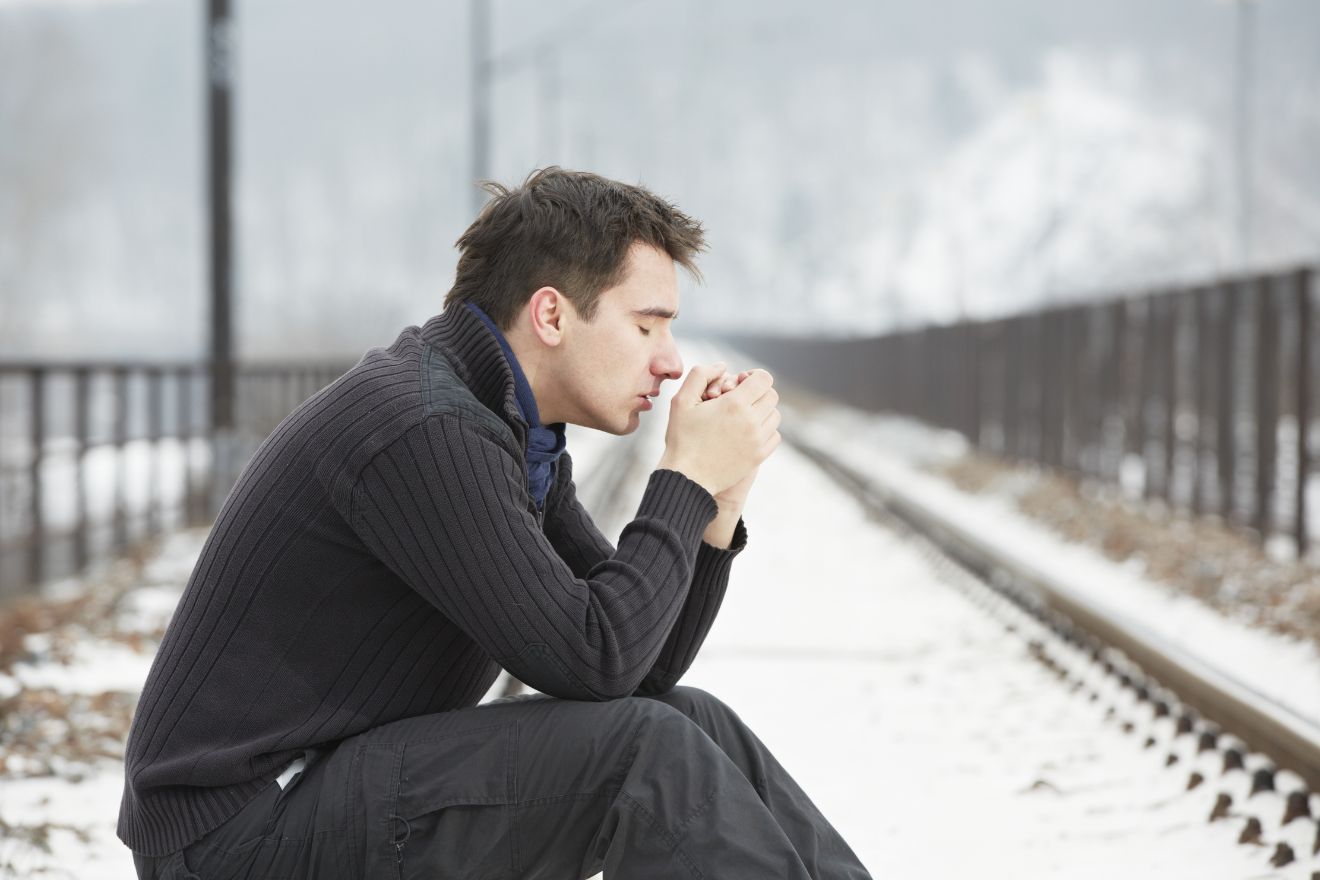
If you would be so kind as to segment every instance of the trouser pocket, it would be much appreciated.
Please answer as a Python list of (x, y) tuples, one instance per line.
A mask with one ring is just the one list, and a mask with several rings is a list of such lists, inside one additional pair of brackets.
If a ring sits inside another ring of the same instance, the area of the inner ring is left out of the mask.
[(227, 880), (248, 875), (263, 859), (266, 842), (271, 832), (271, 823), (280, 793), (279, 785), (272, 783), (255, 798), (232, 817), (194, 843), (183, 849), (179, 865), (182, 872), (180, 878), (207, 880)]
[(504, 878), (515, 874), (514, 818), (515, 770), (514, 724), (504, 724), (393, 744), (373, 743), (363, 745), (359, 751), (367, 845), (367, 877), (400, 880), (437, 877)]

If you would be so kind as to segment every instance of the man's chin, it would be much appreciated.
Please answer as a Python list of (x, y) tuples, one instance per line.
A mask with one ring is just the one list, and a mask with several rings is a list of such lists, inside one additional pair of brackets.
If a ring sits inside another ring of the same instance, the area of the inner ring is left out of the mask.
[(617, 427), (609, 432), (618, 436), (623, 436), (631, 434), (637, 431), (640, 426), (641, 417), (639, 413), (632, 413), (627, 419), (626, 424)]
[(628, 413), (622, 425), (612, 432), (619, 436), (631, 434), (637, 431), (640, 426), (643, 415), (640, 411), (635, 410)]
[(641, 413), (634, 411), (625, 416), (621, 422), (606, 422), (602, 420), (594, 420), (589, 423), (575, 423), (584, 427), (617, 436), (623, 436), (634, 433), (640, 426)]

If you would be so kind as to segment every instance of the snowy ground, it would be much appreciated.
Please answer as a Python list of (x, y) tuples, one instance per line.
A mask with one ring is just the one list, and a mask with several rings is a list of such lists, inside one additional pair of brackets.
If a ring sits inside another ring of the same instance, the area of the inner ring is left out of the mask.
[(802, 458), (787, 450), (767, 468), (759, 508), (792, 502), (792, 514), (748, 518), (752, 539), (716, 629), (687, 680), (724, 696), (795, 773), (876, 876), (1134, 878), (1267, 876), (1262, 853), (1236, 848), (1229, 828), (1205, 824), (1211, 804), (1201, 797), (1175, 797), (1184, 777), (1161, 769), (1161, 755), (1145, 751), (1114, 724), (1101, 724), (1104, 707), (1064, 693), (1049, 672), (1030, 658), (1026, 642), (971, 605), (900, 538), (868, 522), (855, 502), (823, 480)]
[(1320, 724), (1320, 655), (1312, 641), (1283, 637), (1249, 623), (1250, 614), (1230, 617), (1189, 596), (1152, 584), (1143, 566), (1134, 560), (1122, 564), (1110, 561), (1092, 547), (1062, 541), (1041, 524), (1022, 514), (1005, 494), (967, 494), (926, 471), (925, 464), (959, 455), (965, 445), (956, 434), (932, 431), (909, 420), (888, 416), (877, 416), (842, 407), (815, 409), (810, 420), (801, 421), (802, 434), (812, 443), (830, 449), (880, 483), (934, 511), (971, 533), (988, 537), (1023, 563), (1068, 586), (1074, 594), (1120, 618), (1136, 621), (1155, 636), (1315, 724)]
[[(0, 705), (3, 709), (4, 750), (0, 757), (0, 877), (122, 878), (135, 876), (130, 855), (113, 833), (122, 785), (122, 750), (131, 704), (146, 677), (156, 645), (207, 535), (203, 528), (174, 534), (158, 544), (144, 565), (125, 560), (102, 568), (85, 584), (65, 581), (50, 589), (49, 606), (63, 609), (68, 603), (89, 602), (88, 606), (51, 614), (51, 624), (22, 638), (26, 658), (0, 677)], [(105, 733), (110, 749), (90, 738), (94, 733)]]
[[(1253, 878), (1291, 875), (1269, 870), (1263, 850), (1235, 845), (1237, 826), (1205, 822), (1211, 806), (1204, 793), (1179, 794), (1184, 775), (1162, 770), (1160, 757), (1103, 718), (1105, 705), (1069, 695), (1030, 653), (1025, 639), (973, 604), (912, 542), (870, 520), (855, 502), (786, 446), (763, 467), (747, 513), (750, 546), (739, 560), (721, 616), (685, 683), (707, 688), (730, 703), (782, 759), (877, 877), (994, 878)], [(0, 860), (18, 876), (104, 878), (132, 876), (131, 859), (113, 835), (122, 770), (110, 757), (59, 759), (70, 732), (48, 717), (52, 756), (7, 754), (0, 784), (0, 820), (14, 827), (50, 822), (48, 855), (12, 827), (0, 844)], [(111, 629), (28, 635), (30, 660), (0, 679), (0, 699), (91, 690), (131, 691), (146, 675), (157, 634), (189, 572), (205, 533), (194, 531), (170, 538), (120, 595)], [(813, 414), (810, 426), (858, 458), (898, 469), (933, 438), (909, 430), (907, 454), (896, 443), (877, 455), (858, 416)], [(644, 418), (642, 462), (658, 459), (665, 407)], [(579, 474), (608, 446), (570, 435)], [(1045, 551), (1062, 543), (1040, 530), (1026, 539)], [(1000, 529), (1016, 514), (1000, 509), (985, 526)], [(1140, 590), (1139, 577), (1128, 571), (1125, 589)], [(135, 649), (129, 631), (148, 633)]]

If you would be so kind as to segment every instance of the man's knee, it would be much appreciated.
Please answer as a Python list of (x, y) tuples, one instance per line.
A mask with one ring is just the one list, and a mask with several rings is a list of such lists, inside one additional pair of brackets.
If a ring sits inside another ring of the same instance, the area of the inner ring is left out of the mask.
[(585, 734), (587, 730), (600, 732), (607, 736), (624, 736), (643, 735), (651, 731), (692, 724), (691, 717), (680, 707), (648, 697), (632, 696), (613, 700), (598, 702), (583, 702), (551, 700), (550, 705), (561, 713), (568, 713), (578, 717), (576, 723)]
[(667, 755), (666, 760), (684, 760), (696, 758), (707, 750), (716, 751), (715, 747), (699, 718), (686, 711), (687, 707), (649, 697), (633, 696), (606, 702), (590, 704), (599, 723), (599, 733), (608, 738), (633, 743), (635, 748), (641, 748), (650, 753)]
[(670, 698), (674, 691), (658, 696), (633, 696), (617, 702), (628, 704), (631, 712), (639, 714), (645, 723), (678, 724), (691, 723), (690, 713), (685, 710), (689, 707), (680, 700)]
[(715, 695), (696, 687), (680, 685), (666, 692), (646, 698), (659, 701), (678, 710), (688, 717), (694, 719), (702, 719), (716, 717), (737, 717), (732, 709)]

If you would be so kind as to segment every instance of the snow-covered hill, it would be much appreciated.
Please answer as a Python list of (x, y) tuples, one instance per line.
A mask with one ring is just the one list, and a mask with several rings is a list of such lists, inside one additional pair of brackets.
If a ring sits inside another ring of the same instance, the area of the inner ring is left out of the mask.
[(976, 132), (954, 148), (918, 192), (915, 222), (907, 246), (888, 267), (911, 312), (941, 321), (1013, 311), (1069, 295), (1207, 275), (1223, 268), (1231, 258), (1227, 211), (1217, 179), (1213, 132), (1191, 114), (1162, 112), (1143, 99), (1134, 74), (1119, 61), (1106, 65), (1088, 64), (1073, 56), (1058, 52), (1045, 63), (1043, 82), (1010, 96)]

